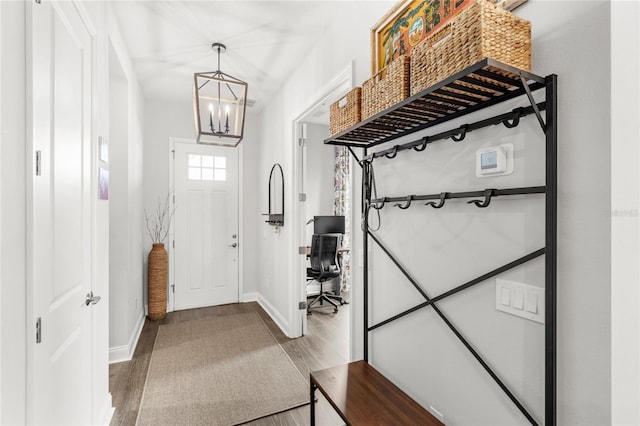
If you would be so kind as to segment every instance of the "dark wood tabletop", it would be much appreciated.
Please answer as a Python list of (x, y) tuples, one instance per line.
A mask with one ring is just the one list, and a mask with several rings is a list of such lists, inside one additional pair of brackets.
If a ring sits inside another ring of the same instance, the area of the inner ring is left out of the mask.
[(360, 425), (410, 425), (439, 426), (444, 425), (440, 421), (365, 361), (357, 361), (350, 363), (311, 373), (311, 380), (329, 401), (333, 407), (347, 424), (355, 426)]

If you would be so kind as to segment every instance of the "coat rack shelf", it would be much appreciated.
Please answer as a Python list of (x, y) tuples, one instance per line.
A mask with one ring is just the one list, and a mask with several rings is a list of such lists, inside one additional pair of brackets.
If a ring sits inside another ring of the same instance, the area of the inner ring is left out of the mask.
[[(533, 187), (528, 187), (499, 189), (491, 188), (480, 191), (454, 192), (442, 192), (438, 194), (420, 195), (410, 195), (402, 197), (386, 197), (371, 199), (370, 203), (370, 207), (378, 210), (384, 207), (390, 203), (404, 203), (402, 204), (394, 204), (394, 206), (405, 209), (411, 206), (412, 202), (419, 201), (437, 200), (440, 203), (434, 203), (430, 202), (424, 204), (437, 208), (442, 208), (446, 200), (467, 198), (484, 197), (487, 205), (482, 207), (487, 207), (490, 201), (492, 197), (535, 194), (543, 194), (547, 191), (544, 186), (535, 186)], [(474, 205), (476, 200), (472, 200), (467, 202)]]
[(487, 58), (467, 68), (439, 83), (361, 122), (354, 126), (334, 135), (324, 142), (329, 144), (368, 148), (393, 140), (465, 115), (470, 113), (529, 93), (545, 87), (545, 79), (528, 72), (520, 70), (491, 59)]
[[(556, 425), (556, 357), (557, 251), (557, 76), (553, 74), (543, 77), (505, 65), (492, 59), (484, 59), (437, 84), (325, 140), (326, 144), (346, 146), (362, 168), (363, 256), (363, 348), (364, 362), (369, 360), (369, 333), (385, 325), (420, 309), (430, 307), (438, 315), (528, 421), (532, 424)], [(477, 214), (489, 206), (493, 196), (544, 194), (545, 246), (501, 266), (495, 266), (483, 275), (434, 297), (430, 297), (425, 290), (369, 227), (369, 212), (391, 206), (406, 209), (418, 201), (437, 209), (445, 207), (447, 200), (468, 198), (467, 203), (475, 205)], [(532, 260), (543, 256), (545, 265), (544, 372), (544, 419), (536, 420), (519, 398), (481, 356), (438, 306), (439, 301)], [(447, 139), (460, 142), (473, 130), (499, 124), (514, 129), (526, 115), (535, 115), (545, 138), (545, 181), (543, 186), (498, 189), (490, 188), (474, 191), (391, 197), (376, 197), (373, 163), (376, 159), (394, 159), (399, 152), (407, 150), (424, 151), (430, 143)], [(425, 301), (378, 324), (370, 325), (369, 310), (369, 279), (374, 272), (370, 271), (369, 244), (370, 240), (380, 247), (422, 296)], [(410, 142), (371, 152), (371, 148), (509, 100), (521, 102), (523, 98), (526, 104), (496, 116), (467, 124)], [(533, 92), (544, 91), (544, 102), (534, 100)], [(356, 154), (354, 148), (362, 148), (361, 159)]]

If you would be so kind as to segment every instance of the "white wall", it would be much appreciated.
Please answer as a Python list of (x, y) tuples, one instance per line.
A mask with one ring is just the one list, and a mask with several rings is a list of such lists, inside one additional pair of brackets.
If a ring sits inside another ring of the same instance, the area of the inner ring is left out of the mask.
[[(543, 2), (529, 1), (515, 12), (533, 23), (533, 71), (540, 75), (559, 74), (558, 321), (558, 424), (568, 425), (611, 424), (611, 159), (610, 36), (610, 4), (604, 1)], [(456, 205), (438, 215), (432, 212), (384, 210), (383, 234), (392, 251), (408, 255), (409, 269), (437, 291), (487, 270), (485, 265), (500, 264), (543, 243), (541, 224), (533, 213), (541, 209), (534, 201), (504, 202), (504, 208), (479, 217)], [(423, 404), (432, 403), (444, 413), (448, 424), (509, 424), (526, 422), (486, 374), (482, 372), (433, 317), (433, 311), (426, 310), (374, 334), (372, 358), (379, 367)], [(369, 10), (372, 16), (362, 16), (362, 27), (356, 22), (326, 34), (267, 107), (262, 116), (263, 153), (259, 173), (266, 174), (273, 161), (283, 164), (288, 194), (296, 193), (291, 183), (293, 143), (291, 136), (291, 119), (306, 109), (306, 103), (349, 59), (355, 59), (357, 83), (365, 79), (369, 71), (368, 28), (390, 7), (384, 3), (358, 9)], [(528, 118), (515, 130), (496, 128), (475, 132), (458, 146), (443, 142), (420, 155), (400, 155), (386, 167), (380, 161), (378, 179), (380, 194), (403, 195), (431, 190), (440, 191), (479, 185), (467, 168), (476, 148), (512, 140), (527, 160), (519, 164), (519, 172), (502, 183), (539, 182), (541, 131), (535, 119)], [(444, 308), (515, 389), (538, 419), (542, 418), (542, 353), (540, 327), (495, 312), (491, 281), (441, 303)], [(263, 276), (259, 292), (281, 318), (296, 318), (292, 298), (285, 296), (287, 281), (297, 278), (289, 274), (297, 245), (286, 225), (278, 235), (265, 231), (261, 243)], [(375, 285), (387, 287), (384, 302), (374, 302), (372, 316), (377, 319), (421, 300), (388, 262), (377, 256)], [(512, 273), (513, 278), (540, 286), (541, 259)], [(362, 269), (354, 268), (354, 338), (359, 340), (361, 305), (358, 295)], [(462, 232), (474, 222), (486, 225), (493, 234), (473, 230), (471, 235)], [(427, 226), (442, 224), (435, 239), (423, 240)], [(339, 3), (336, 15), (352, 16), (345, 9), (350, 5)], [(623, 294), (637, 301), (637, 293), (621, 290)], [(437, 256), (443, 246), (453, 257)], [(491, 237), (489, 245), (478, 242), (477, 237)], [(441, 346), (428, 345), (427, 336), (436, 340)], [(354, 244), (356, 267), (360, 244)], [(452, 251), (455, 244), (464, 248), (459, 253)], [(464, 388), (475, 389), (472, 396), (465, 393)], [(471, 270), (462, 270), (460, 265), (470, 265)], [(354, 223), (360, 222), (355, 208)], [(637, 312), (631, 305), (625, 312)], [(493, 336), (493, 330), (506, 333)]]
[[(343, 71), (354, 60), (356, 64), (355, 71), (356, 82), (363, 81), (370, 73), (370, 28), (395, 2), (365, 2), (335, 2), (336, 11), (333, 21), (326, 23), (327, 27), (317, 45), (310, 47), (308, 53), (280, 91), (276, 94), (262, 112), (259, 133), (262, 152), (258, 169), (259, 175), (266, 180), (273, 164), (277, 162), (283, 166), (285, 180), (285, 214), (291, 217), (297, 189), (293, 183), (295, 149), (293, 121), (311, 108), (324, 94), (325, 86)], [(299, 259), (297, 247), (307, 244), (303, 241), (296, 241), (293, 223), (287, 219), (287, 224), (277, 233), (267, 225), (262, 225), (260, 233), (262, 237), (259, 245), (261, 278), (259, 282), (259, 291), (262, 303), (288, 335), (296, 337), (299, 321), (298, 301), (289, 289), (291, 283), (299, 283), (302, 278), (295, 275), (295, 264)], [(260, 193), (260, 209), (267, 211), (267, 193)], [(354, 206), (359, 206), (359, 198), (354, 197)], [(354, 271), (354, 280), (359, 271)], [(359, 184), (354, 178), (354, 186)], [(357, 21), (351, 18), (358, 15)]]
[[(105, 280), (105, 291), (114, 302), (109, 302), (112, 317), (109, 322), (109, 362), (128, 360), (132, 354), (144, 320), (143, 299), (143, 261), (141, 253), (142, 233), (142, 128), (144, 113), (144, 100), (125, 44), (110, 4), (106, 2), (85, 2), (83, 3), (96, 28), (98, 72), (97, 77), (97, 135), (104, 136), (107, 142), (111, 140), (109, 118), (110, 98), (109, 80), (111, 67), (110, 62), (115, 54), (123, 72), (126, 83), (126, 91), (123, 86), (123, 80), (119, 89), (112, 92), (119, 96), (121, 102), (127, 102), (128, 126), (117, 131), (124, 132), (128, 141), (126, 157), (127, 189), (127, 221), (120, 225), (127, 228), (128, 237), (121, 241), (123, 252), (128, 253), (129, 269), (115, 288), (108, 288), (109, 282), (108, 276), (109, 266), (103, 266), (104, 276), (98, 276), (96, 280)], [(98, 263), (109, 262), (109, 203), (99, 203), (96, 208), (98, 237), (104, 246), (98, 247)], [(110, 178), (114, 179), (113, 173), (122, 165), (118, 160), (119, 149), (122, 145), (116, 145), (119, 135), (115, 134), (115, 170), (111, 170)], [(115, 176), (116, 185), (122, 176)]]
[[(610, 147), (607, 142), (610, 136), (609, 2), (532, 2), (520, 7), (516, 13), (532, 22), (533, 71), (540, 75), (559, 74), (558, 167), (559, 194), (558, 199), (558, 425), (610, 424), (610, 349), (606, 343), (611, 338), (610, 315)], [(501, 202), (484, 212), (470, 211), (467, 205), (453, 203), (440, 211), (384, 209), (382, 238), (433, 296), (544, 245), (543, 203), (527, 200)], [(428, 407), (430, 403), (445, 415), (445, 422), (456, 424), (523, 424), (525, 419), (429, 308), (373, 333), (372, 359)], [(381, 162), (377, 169), (378, 191), (394, 195), (542, 184), (543, 137), (533, 116), (513, 131), (498, 127), (472, 133), (463, 144), (444, 142), (430, 147), (423, 156), (400, 155), (392, 162)], [(495, 311), (495, 280), (491, 280), (440, 303), (441, 307), (538, 420), (543, 421), (543, 327)], [(380, 299), (373, 302), (373, 318), (380, 320), (415, 303), (415, 293), (384, 258), (375, 254), (374, 271)], [(511, 141), (516, 147), (516, 172), (512, 176), (479, 181), (472, 175), (475, 149)], [(543, 262), (538, 259), (501, 277), (543, 287)], [(394, 292), (398, 301), (395, 305), (387, 302)], [(492, 112), (506, 111), (509, 106), (501, 106)], [(388, 282), (402, 282), (392, 289)]]
[[(128, 82), (113, 48), (110, 44), (109, 51), (109, 166), (110, 176), (109, 199), (109, 280), (110, 302), (110, 335), (109, 344), (110, 348), (123, 347), (127, 345), (129, 338), (127, 334), (129, 318), (129, 296), (131, 269), (131, 256), (129, 244), (131, 237), (129, 206), (129, 133)], [(134, 305), (139, 305), (143, 300), (134, 301)], [(143, 298), (141, 293), (139, 299)]]
[(0, 424), (24, 424), (26, 417), (25, 393), (26, 369), (25, 359), (26, 337), (25, 319), (26, 315), (25, 230), (26, 201), (25, 196), (25, 148), (26, 144), (25, 125), (25, 2), (0, 2), (0, 189), (1, 198), (0, 211), (0, 363)]
[(640, 139), (640, 31), (640, 8), (638, 2), (627, 2), (613, 1), (611, 12), (612, 31), (611, 44), (612, 99), (611, 118), (612, 126), (611, 140), (612, 200), (611, 204), (612, 248), (611, 256), (612, 262), (612, 396), (612, 425), (640, 425), (640, 290), (638, 286), (640, 279), (640, 218), (639, 214), (640, 206), (640, 151), (637, 143)]
[[(189, 82), (185, 82), (186, 86), (184, 100), (146, 99), (145, 111), (144, 165), (143, 169), (144, 181), (144, 191), (143, 202), (147, 211), (152, 211), (157, 205), (158, 200), (164, 200), (172, 185), (169, 181), (169, 138), (195, 139), (192, 99)], [(257, 288), (256, 284), (259, 272), (256, 267), (258, 261), (257, 230), (261, 219), (256, 195), (262, 188), (267, 189), (267, 180), (258, 182), (256, 166), (260, 153), (260, 148), (256, 142), (255, 117), (251, 109), (248, 109), (245, 124), (245, 136), (238, 147), (241, 159), (240, 170), (240, 190), (243, 195), (241, 200), (240, 237), (242, 242), (241, 287), (240, 301), (255, 300)], [(145, 236), (143, 248), (145, 259), (150, 249), (150, 240)]]
[[(324, 145), (323, 141), (329, 136), (329, 130), (328, 125), (323, 125), (311, 123), (307, 123), (306, 153), (307, 159), (305, 190), (307, 194), (307, 201), (305, 206), (307, 219), (311, 219), (317, 215), (333, 215), (334, 193), (335, 159), (334, 148), (335, 147)], [(313, 225), (309, 224), (309, 235), (313, 230)]]

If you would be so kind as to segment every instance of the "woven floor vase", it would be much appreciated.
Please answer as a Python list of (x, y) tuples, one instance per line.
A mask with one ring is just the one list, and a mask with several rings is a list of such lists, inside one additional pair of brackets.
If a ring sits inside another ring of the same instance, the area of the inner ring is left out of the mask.
[(159, 320), (164, 318), (166, 314), (167, 300), (168, 264), (168, 255), (163, 243), (153, 243), (153, 246), (148, 256), (148, 307), (149, 313), (148, 318), (151, 320)]

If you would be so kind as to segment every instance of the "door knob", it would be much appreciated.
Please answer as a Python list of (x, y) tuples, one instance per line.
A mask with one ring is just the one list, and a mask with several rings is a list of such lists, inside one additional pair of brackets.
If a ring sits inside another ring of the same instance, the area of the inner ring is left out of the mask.
[(93, 305), (97, 304), (101, 299), (101, 297), (99, 296), (94, 296), (92, 291), (86, 295), (85, 304), (86, 306)]
[(228, 245), (228, 247), (232, 247), (233, 248), (237, 247), (237, 243), (232, 243), (234, 244)]

